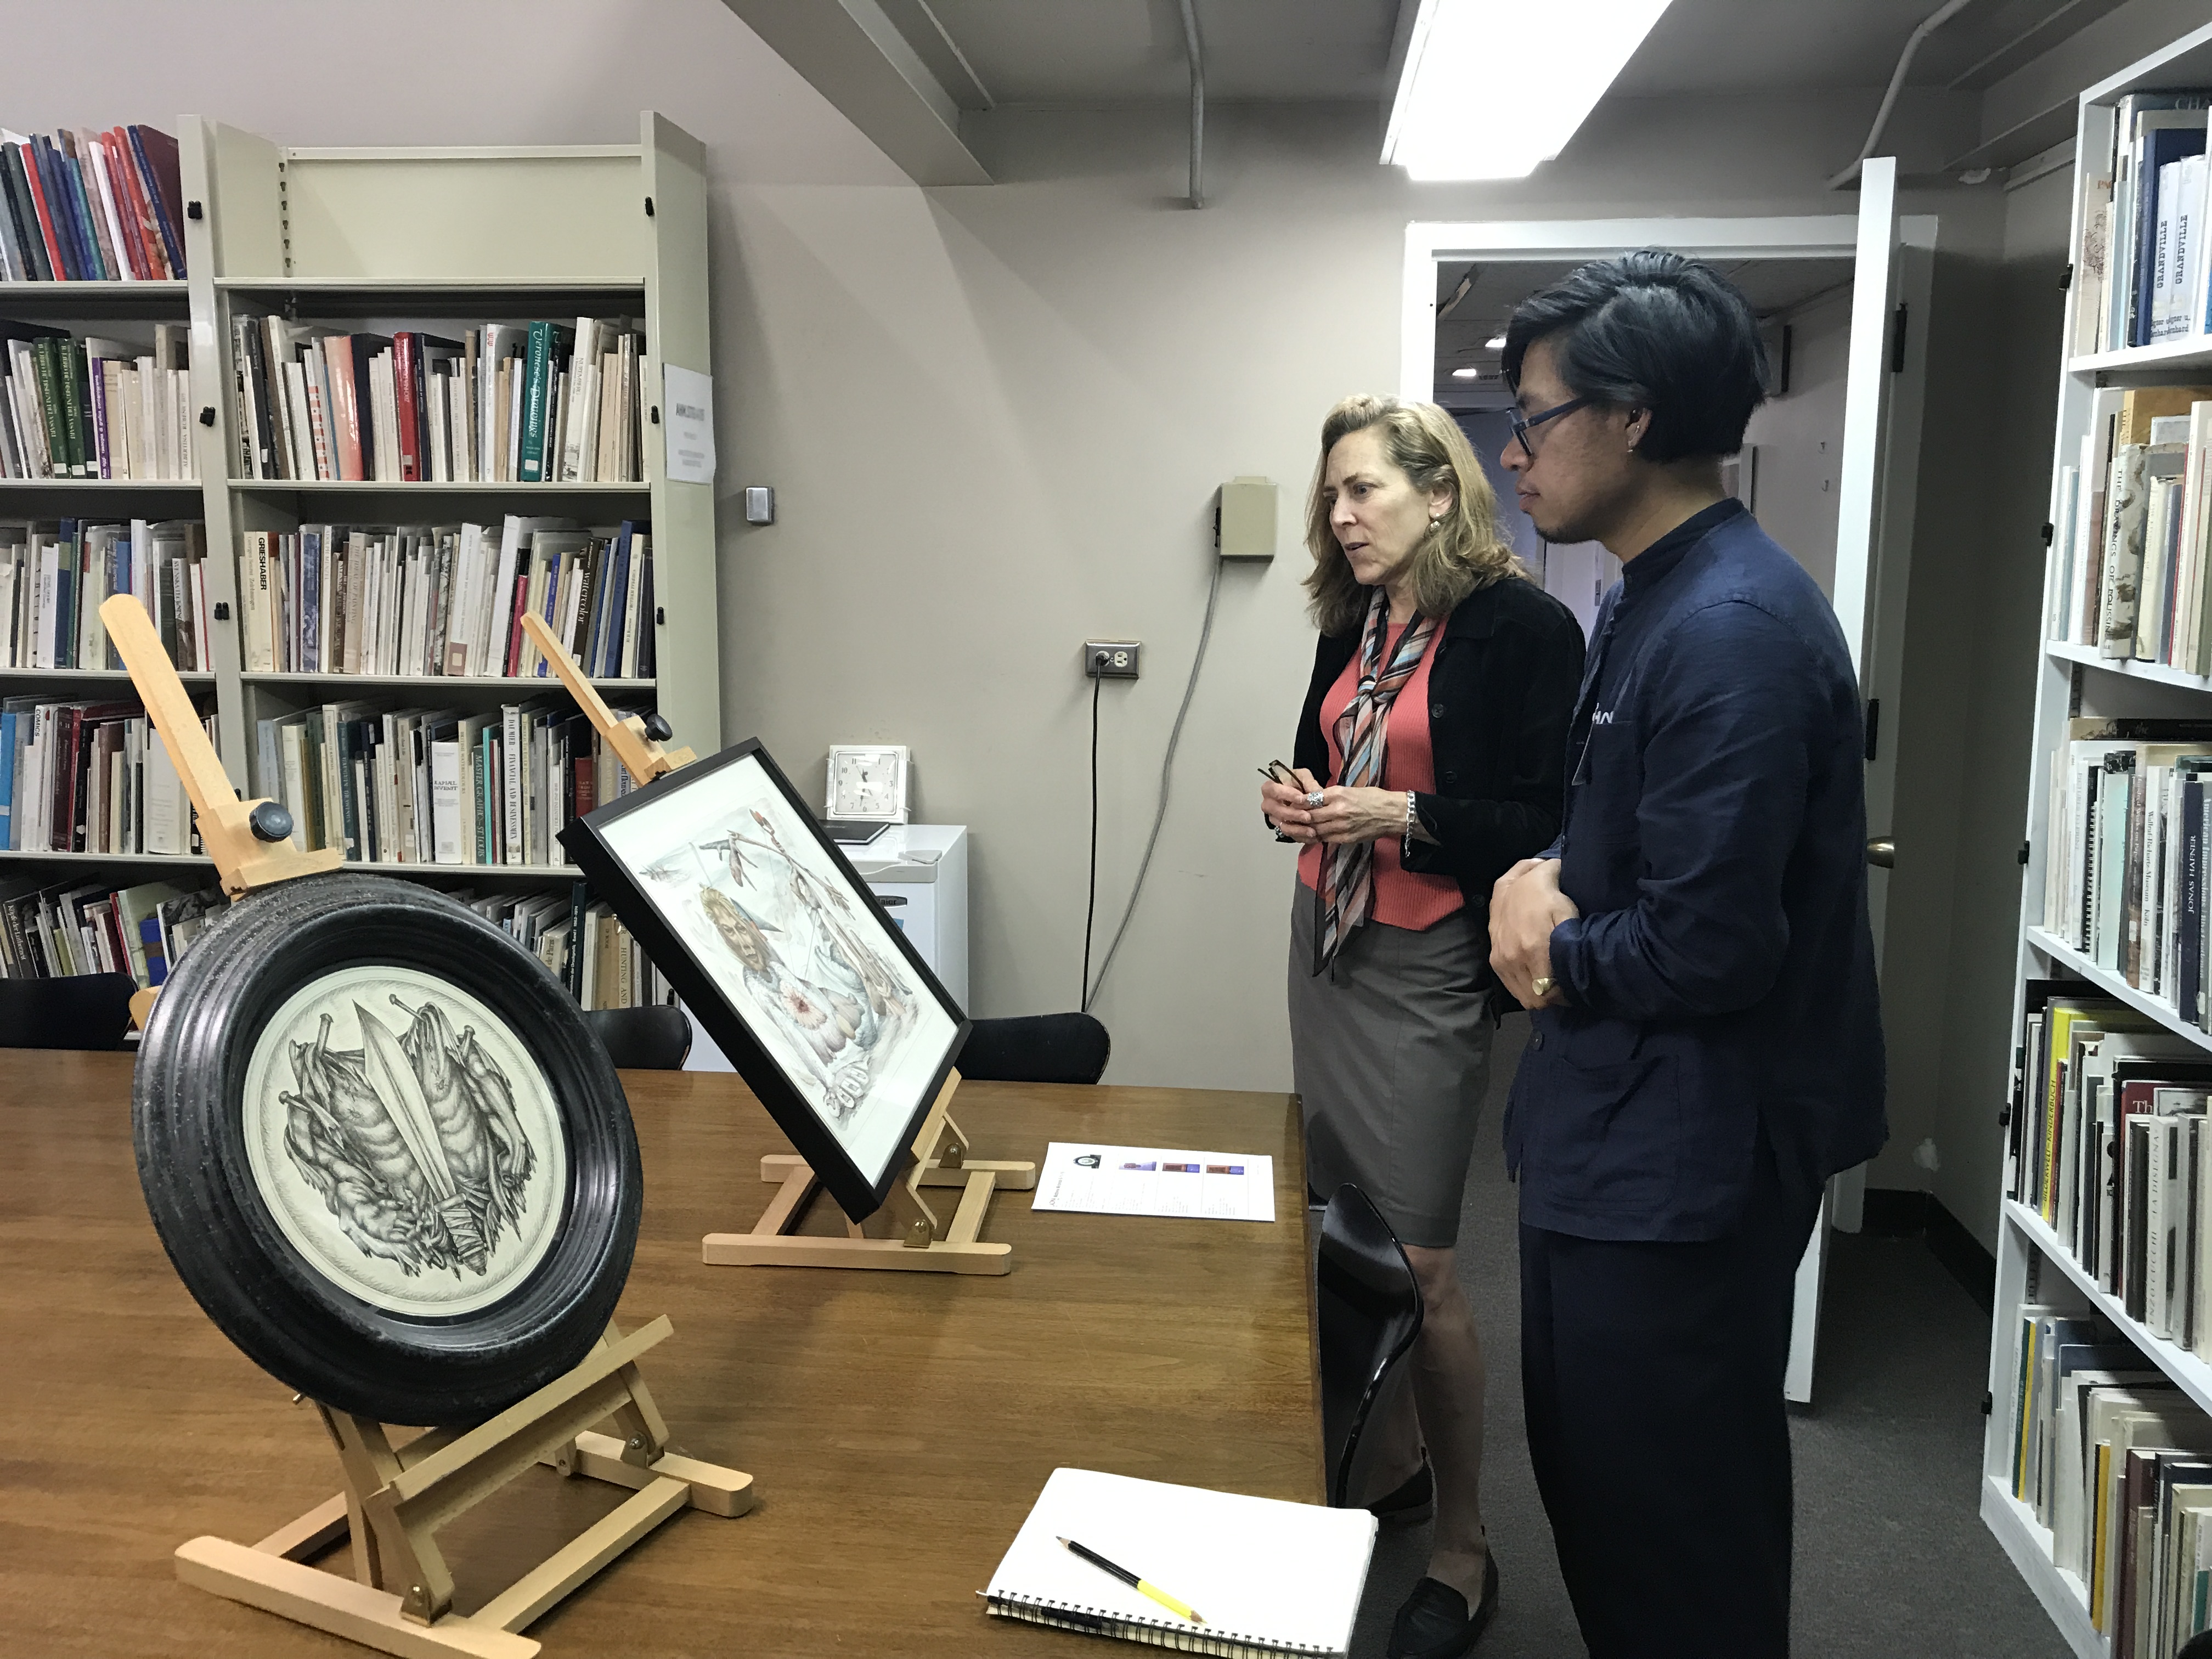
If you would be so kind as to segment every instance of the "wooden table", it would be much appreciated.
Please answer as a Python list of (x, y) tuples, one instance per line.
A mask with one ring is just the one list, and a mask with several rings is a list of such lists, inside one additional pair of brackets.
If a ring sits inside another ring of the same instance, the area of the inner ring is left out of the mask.
[[(772, 1189), (757, 1180), (760, 1155), (787, 1147), (756, 1102), (729, 1076), (625, 1073), (647, 1179), (641, 1237), (620, 1316), (626, 1328), (667, 1312), (676, 1334), (648, 1357), (646, 1372), (682, 1450), (753, 1473), (760, 1502), (741, 1519), (682, 1514), (534, 1626), (549, 1655), (1075, 1655), (1083, 1639), (985, 1616), (977, 1595), (1051, 1469), (1062, 1463), (1317, 1503), (1322, 1467), (1296, 1109), (1284, 1096), (1144, 1089), (963, 1085), (956, 1110), (981, 1157), (1042, 1158), (1051, 1138), (1273, 1153), (1279, 1221), (1274, 1225), (1030, 1212), (1028, 1194), (997, 1195), (984, 1236), (1014, 1243), (1016, 1267), (1006, 1278), (702, 1266), (701, 1236), (750, 1225)], [(64, 1655), (360, 1655), (362, 1649), (176, 1583), (170, 1552), (200, 1533), (249, 1542), (337, 1491), (336, 1461), (312, 1412), (236, 1352), (183, 1291), (147, 1219), (132, 1160), (127, 1056), (0, 1050), (0, 1322), (8, 1409), (0, 1435), (0, 1653), (19, 1659)], [(613, 1488), (537, 1471), (443, 1533), (465, 1612), (620, 1498)]]

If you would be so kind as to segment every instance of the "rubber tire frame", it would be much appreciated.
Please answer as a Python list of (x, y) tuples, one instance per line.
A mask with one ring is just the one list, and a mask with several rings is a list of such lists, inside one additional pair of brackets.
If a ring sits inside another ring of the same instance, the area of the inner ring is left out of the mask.
[[(635, 1131), (619, 1079), (565, 987), (511, 935), (450, 897), (412, 882), (333, 872), (252, 893), (212, 920), (162, 987), (143, 1036), (134, 1090), (134, 1139), (142, 1186), (158, 1236), (186, 1288), (222, 1331), (256, 1364), (295, 1390), (331, 1407), (398, 1425), (473, 1424), (496, 1413), (580, 1364), (604, 1333), (628, 1276), (637, 1237), (643, 1181)], [(471, 994), (502, 1020), (544, 1073), (567, 1141), (568, 1188), (554, 1243), (526, 1280), (501, 1301), (464, 1315), (434, 1317), (399, 1316), (359, 1299), (309, 1266), (280, 1230), (252, 1176), (243, 1132), (242, 1100), (248, 1064), (266, 1024), (291, 994), (321, 975), (355, 965), (398, 965), (426, 973)]]

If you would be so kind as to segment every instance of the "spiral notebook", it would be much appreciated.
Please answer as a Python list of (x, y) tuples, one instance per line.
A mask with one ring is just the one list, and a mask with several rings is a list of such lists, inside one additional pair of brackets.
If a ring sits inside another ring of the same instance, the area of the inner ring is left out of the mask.
[[(1054, 1471), (984, 1593), (991, 1613), (1195, 1654), (1341, 1656), (1346, 1652), (1368, 1569), (1377, 1523), (1365, 1509), (1337, 1510), (1065, 1468)], [(1060, 1547), (1060, 1537), (1072, 1538), (1191, 1604), (1207, 1621), (1195, 1626)]]

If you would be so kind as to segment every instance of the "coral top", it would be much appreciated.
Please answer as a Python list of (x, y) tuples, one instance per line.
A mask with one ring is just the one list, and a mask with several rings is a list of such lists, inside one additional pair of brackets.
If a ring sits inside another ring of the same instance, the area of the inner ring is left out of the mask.
[[(1415, 671), (1390, 707), (1382, 787), (1395, 792), (1436, 793), (1436, 782), (1430, 728), (1429, 681), (1437, 647), (1444, 631), (1439, 625)], [(1401, 864), (1401, 838), (1391, 835), (1375, 842), (1373, 921), (1413, 931), (1424, 930), (1464, 908), (1465, 897), (1455, 878), (1407, 871)], [(1359, 659), (1357, 651), (1322, 700), (1318, 715), (1328, 745), (1331, 779), (1341, 778), (1344, 763), (1337, 733), (1338, 721), (1352, 700), (1358, 684)], [(1323, 848), (1316, 843), (1301, 849), (1298, 863), (1299, 881), (1309, 889), (1318, 887)], [(1387, 629), (1385, 661), (1403, 635), (1403, 624)]]

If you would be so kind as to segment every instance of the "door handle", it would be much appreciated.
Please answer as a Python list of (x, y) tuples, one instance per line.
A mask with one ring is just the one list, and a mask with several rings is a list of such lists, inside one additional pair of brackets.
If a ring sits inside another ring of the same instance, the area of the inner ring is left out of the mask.
[(1888, 837), (1870, 838), (1866, 844), (1866, 859), (1869, 866), (1887, 869), (1894, 868), (1895, 854), (1895, 842)]

